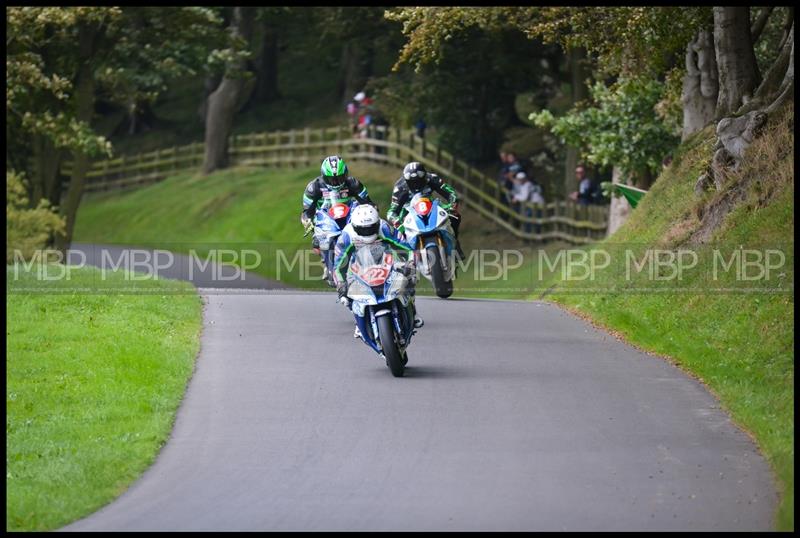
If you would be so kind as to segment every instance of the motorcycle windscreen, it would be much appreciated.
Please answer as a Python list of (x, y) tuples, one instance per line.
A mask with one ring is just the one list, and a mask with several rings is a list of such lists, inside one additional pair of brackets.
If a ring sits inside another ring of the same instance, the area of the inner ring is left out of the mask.
[(378, 241), (371, 244), (358, 247), (355, 254), (352, 262), (350, 268), (354, 275), (368, 286), (372, 287), (384, 284), (389, 276), (394, 259), (392, 252), (382, 242)]

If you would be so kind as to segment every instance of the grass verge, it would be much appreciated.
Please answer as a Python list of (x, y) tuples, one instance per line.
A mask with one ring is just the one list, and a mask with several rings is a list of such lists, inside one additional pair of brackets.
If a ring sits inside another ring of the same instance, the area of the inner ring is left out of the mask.
[[(310, 248), (310, 238), (304, 238), (299, 220), (302, 194), (308, 181), (317, 175), (319, 169), (231, 169), (203, 177), (188, 174), (172, 177), (160, 183), (126, 193), (110, 193), (89, 197), (81, 205), (75, 228), (75, 241), (159, 248), (187, 254), (194, 250), (202, 260), (214, 249), (255, 249), (262, 261), (250, 270), (265, 277), (280, 280), (298, 288), (330, 290), (319, 278), (322, 272), (318, 256), (311, 254), (308, 274), (297, 263), (292, 270), (287, 269), (305, 249)], [(474, 249), (515, 250), (519, 255), (509, 253), (506, 261), (519, 266), (502, 275), (503, 258), (490, 253), (476, 253), (469, 270), (457, 277), (455, 296), (523, 298), (529, 293), (535, 267), (531, 262), (538, 249), (510, 237), (508, 232), (465, 209), (461, 229), (462, 245), (468, 254)], [(353, 161), (350, 172), (364, 182), (384, 217), (389, 205), (393, 185), (400, 172), (397, 168)], [(423, 277), (418, 288), (421, 294), (432, 294), (432, 286)], [(558, 245), (548, 245), (551, 250)]]
[[(681, 286), (696, 291), (670, 292), (668, 285), (653, 293), (637, 292), (634, 283), (627, 283), (622, 263), (600, 274), (591, 287), (602, 291), (581, 292), (582, 282), (556, 281), (560, 290), (549, 298), (616, 332), (638, 347), (670, 357), (676, 364), (704, 382), (715, 393), (736, 422), (753, 436), (774, 472), (781, 496), (776, 518), (777, 530), (794, 530), (794, 370), (793, 213), (794, 195), (793, 132), (786, 117), (777, 119), (770, 130), (750, 148), (750, 161), (725, 189), (753, 180), (747, 196), (730, 212), (712, 236), (712, 245), (777, 247), (786, 253), (783, 284), (790, 283), (785, 292), (723, 292), (706, 289), (711, 260), (702, 257), (699, 266), (682, 278)], [(659, 178), (626, 223), (612, 238), (592, 248), (611, 250), (629, 246), (671, 249), (688, 245), (687, 240), (700, 225), (703, 209), (726, 194), (713, 192), (696, 197), (693, 184), (708, 163), (714, 133), (708, 130), (689, 140), (675, 156), (675, 162)], [(742, 285), (732, 273), (721, 277), (718, 287)]]
[[(149, 295), (86, 294), (73, 289), (91, 286), (100, 271), (87, 267), (71, 271), (71, 280), (50, 281), (46, 292), (21, 291), (38, 285), (35, 273), (7, 267), (7, 498), (6, 503), (7, 531), (37, 531), (57, 529), (98, 509), (122, 493), (149, 466), (168, 437), (199, 348), (202, 302), (192, 286), (186, 283), (184, 292), (162, 295), (152, 292), (160, 283), (148, 282)], [(125, 284), (125, 274), (108, 272), (109, 283)]]

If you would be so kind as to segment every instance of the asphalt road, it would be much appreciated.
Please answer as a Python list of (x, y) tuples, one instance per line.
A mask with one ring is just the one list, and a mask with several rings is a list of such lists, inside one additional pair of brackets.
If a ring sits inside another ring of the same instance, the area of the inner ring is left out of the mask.
[(137, 270), (141, 272), (155, 274), (160, 278), (186, 280), (192, 281), (197, 288), (220, 289), (226, 291), (233, 289), (259, 289), (288, 290), (289, 287), (279, 282), (267, 279), (251, 272), (241, 271), (235, 266), (210, 263), (206, 258), (191, 258), (190, 256), (164, 251), (162, 256), (155, 249), (84, 243), (73, 243), (70, 248), (75, 254), (68, 254), (68, 261), (74, 264), (83, 264), (112, 270), (118, 267), (130, 270)]
[(734, 425), (702, 385), (661, 359), (637, 351), (551, 304), (420, 298), (417, 306), (426, 323), (412, 343), (405, 378), (394, 378), (378, 355), (352, 336), (352, 316), (328, 294), (203, 290), (206, 302), (200, 355), (171, 437), (152, 467), (115, 502), (63, 530), (531, 530), (647, 531), (652, 530), (770, 530), (777, 499), (769, 468), (750, 439)]

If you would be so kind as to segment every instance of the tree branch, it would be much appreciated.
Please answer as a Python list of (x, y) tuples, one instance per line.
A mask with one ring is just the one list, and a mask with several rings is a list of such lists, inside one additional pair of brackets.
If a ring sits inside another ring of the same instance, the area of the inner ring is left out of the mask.
[(789, 7), (787, 11), (787, 15), (784, 24), (782, 37), (778, 47), (779, 50), (782, 49), (786, 41), (793, 26), (794, 20), (794, 7)]
[(768, 19), (774, 9), (774, 5), (770, 7), (764, 7), (761, 11), (756, 21), (751, 29), (751, 42), (754, 46), (759, 38), (763, 30), (766, 25)]
[(793, 25), (778, 56), (767, 72), (762, 82), (755, 92), (752, 99), (738, 110), (735, 115), (741, 115), (766, 106), (775, 99), (777, 94), (785, 94), (786, 79), (790, 77), (793, 81), (793, 59), (794, 39)]

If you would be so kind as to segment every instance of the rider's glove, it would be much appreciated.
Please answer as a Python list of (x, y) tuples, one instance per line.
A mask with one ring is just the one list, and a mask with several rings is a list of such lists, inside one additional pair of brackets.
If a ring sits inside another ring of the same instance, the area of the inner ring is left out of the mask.
[(314, 228), (314, 223), (311, 219), (307, 218), (303, 218), (301, 222), (302, 222), (304, 228), (304, 232), (307, 234)]
[(347, 291), (347, 287), (346, 283), (342, 282), (338, 284), (337, 285), (337, 290), (338, 296), (340, 299), (346, 295)]

